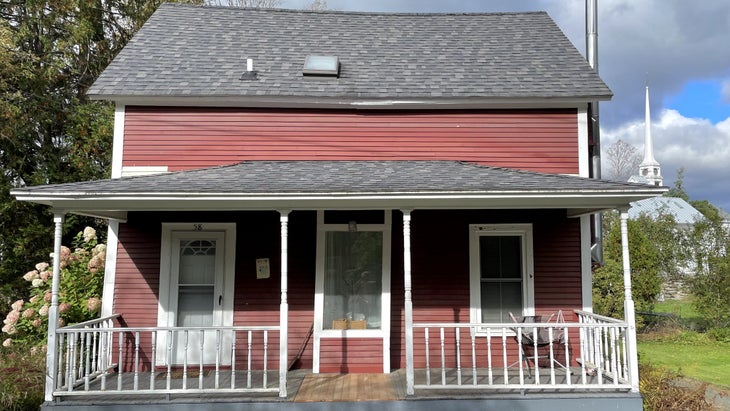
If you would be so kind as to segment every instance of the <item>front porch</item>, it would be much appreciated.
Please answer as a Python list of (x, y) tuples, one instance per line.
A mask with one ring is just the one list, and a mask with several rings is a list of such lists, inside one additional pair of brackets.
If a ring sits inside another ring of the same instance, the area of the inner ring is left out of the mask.
[[(203, 402), (209, 410), (235, 403), (246, 403), (257, 409), (289, 409), (295, 402), (297, 409), (341, 408), (343, 401), (359, 404), (359, 409), (382, 409), (383, 400), (398, 409), (417, 407), (467, 406), (475, 401), (491, 401), (504, 406), (510, 402), (539, 400), (541, 411), (550, 403), (561, 404), (568, 400), (596, 401), (597, 410), (603, 401), (640, 401), (639, 395), (633, 392), (628, 360), (635, 355), (627, 350), (628, 325), (624, 322), (577, 310), (578, 323), (438, 324), (415, 323), (413, 327), (414, 344), (420, 347), (418, 356), (404, 369), (395, 370), (389, 374), (314, 374), (308, 368), (279, 373), (279, 362), (290, 364), (293, 359), (278, 356), (279, 326), (204, 328), (163, 327), (139, 328), (119, 326), (118, 315), (58, 329), (57, 361), (53, 375), (53, 401), (47, 407), (73, 407), (77, 410), (92, 409), (114, 409), (139, 404), (200, 409)], [(538, 332), (563, 337), (538, 347), (536, 339), (532, 348), (521, 338)], [(206, 365), (196, 359), (205, 358), (205, 335), (213, 338), (214, 362)], [(182, 365), (171, 365), (175, 342), (182, 342)], [(159, 345), (161, 335), (166, 335), (166, 344)]]

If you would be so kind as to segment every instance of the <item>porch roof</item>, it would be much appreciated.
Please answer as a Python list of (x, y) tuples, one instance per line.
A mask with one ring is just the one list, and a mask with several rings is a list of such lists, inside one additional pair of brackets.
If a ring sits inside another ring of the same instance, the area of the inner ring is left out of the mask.
[(523, 171), (456, 161), (248, 161), (226, 166), (142, 176), (21, 188), (10, 192), (19, 200), (48, 205), (61, 210), (98, 215), (107, 215), (111, 212), (154, 210), (232, 210), (348, 208), (373, 209), (398, 208), (567, 208), (570, 214), (577, 215), (603, 209), (626, 207), (630, 202), (662, 194), (667, 188), (636, 184), (605, 181), (573, 176)]

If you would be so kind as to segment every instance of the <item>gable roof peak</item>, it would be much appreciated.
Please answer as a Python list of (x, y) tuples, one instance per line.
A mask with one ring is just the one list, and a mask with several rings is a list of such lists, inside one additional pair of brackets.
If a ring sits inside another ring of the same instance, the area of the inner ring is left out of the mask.
[[(471, 108), (485, 107), (485, 101), (504, 108), (505, 101), (514, 104), (561, 103), (573, 107), (577, 104), (610, 98), (611, 92), (546, 12), (451, 14), (380, 13), (236, 8), (164, 4), (149, 19), (88, 91), (92, 98), (122, 101), (126, 104), (192, 104), (264, 106), (324, 106), (351, 107), (373, 102), (381, 106), (396, 102), (421, 107), (431, 104), (467, 105)], [(305, 55), (337, 55), (341, 64), (340, 77), (326, 80), (306, 78), (302, 72)], [(253, 58), (257, 75), (255, 81), (240, 81), (248, 58)]]

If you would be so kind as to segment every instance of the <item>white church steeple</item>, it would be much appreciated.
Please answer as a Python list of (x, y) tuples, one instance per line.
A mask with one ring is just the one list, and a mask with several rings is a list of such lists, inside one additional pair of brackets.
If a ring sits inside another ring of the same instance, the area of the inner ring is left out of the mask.
[(660, 164), (654, 159), (653, 150), (653, 142), (651, 132), (651, 122), (649, 98), (649, 88), (647, 84), (646, 88), (645, 129), (644, 158), (639, 167), (640, 176), (644, 177), (651, 185), (661, 186), (663, 182), (663, 179), (661, 175)]

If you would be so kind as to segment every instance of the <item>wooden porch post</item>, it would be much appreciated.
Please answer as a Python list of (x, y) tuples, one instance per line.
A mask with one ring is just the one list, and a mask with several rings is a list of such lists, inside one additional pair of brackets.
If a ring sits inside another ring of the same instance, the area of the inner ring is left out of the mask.
[(623, 271), (625, 300), (624, 303), (624, 312), (625, 320), (628, 324), (628, 350), (629, 356), (628, 360), (629, 368), (629, 373), (631, 380), (632, 392), (639, 392), (639, 381), (638, 360), (636, 330), (635, 311), (634, 303), (632, 297), (630, 261), (627, 223), (628, 219), (628, 208), (620, 209), (620, 219), (622, 250)]
[(51, 303), (48, 314), (48, 335), (46, 357), (45, 396), (45, 401), (53, 401), (53, 393), (57, 371), (56, 367), (57, 363), (56, 334), (59, 316), (58, 309), (59, 301), (58, 301), (60, 278), (60, 267), (62, 239), (62, 230), (64, 219), (64, 213), (60, 212), (54, 212), (53, 223), (54, 221), (54, 255), (53, 253)]
[(288, 283), (288, 218), (289, 210), (280, 210), (281, 240), (281, 292), (280, 315), (280, 340), (279, 397), (283, 398), (287, 398), (287, 389), (286, 385), (287, 381), (288, 361), (288, 299), (287, 295)]
[(414, 370), (413, 325), (412, 289), (411, 274), (411, 210), (402, 210), (403, 214), (403, 242), (404, 254), (403, 258), (404, 264), (404, 281), (405, 325), (406, 365), (406, 380), (407, 384), (406, 391), (406, 395), (414, 395)]

